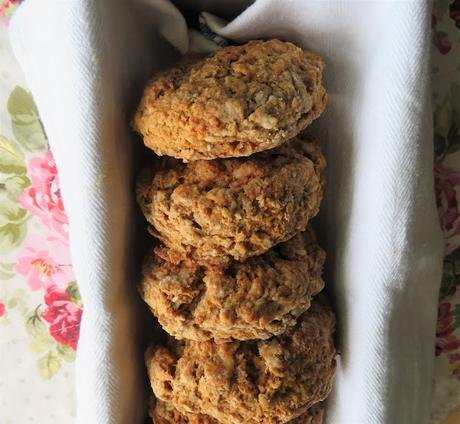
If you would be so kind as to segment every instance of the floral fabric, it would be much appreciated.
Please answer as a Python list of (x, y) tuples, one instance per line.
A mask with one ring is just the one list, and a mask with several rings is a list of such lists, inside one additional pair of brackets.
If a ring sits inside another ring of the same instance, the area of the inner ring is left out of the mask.
[[(46, 140), (35, 105), (30, 94), (17, 85), (8, 97), (6, 106), (9, 117), (12, 136), (0, 134), (0, 170), (2, 177), (0, 184), (2, 189), (0, 211), (0, 251), (8, 261), (4, 260), (0, 261), (1, 279), (5, 281), (2, 292), (2, 303), (3, 317), (7, 318), (11, 310), (32, 298), (26, 293), (40, 291), (40, 302), (31, 308), (32, 314), (26, 317), (32, 327), (45, 327), (54, 342), (41, 349), (37, 349), (39, 354), (55, 354), (54, 366), (43, 369), (46, 365), (37, 358), (37, 363), (43, 375), (50, 379), (59, 369), (62, 353), (68, 359), (76, 350), (82, 308), (74, 278), (69, 251), (68, 224), (59, 189), (59, 182), (56, 166)], [(31, 229), (40, 228), (40, 233)]]
[[(0, 382), (0, 399), (12, 398), (13, 402), (2, 401), (1, 410), (8, 412), (1, 418), (6, 422), (73, 422), (73, 362), (78, 344), (79, 326), (84, 309), (74, 279), (68, 245), (68, 221), (60, 194), (58, 173), (39, 119), (38, 113), (8, 46), (5, 27), (0, 32), (0, 63), (9, 65), (0, 67), (0, 161), (0, 331), (6, 335), (0, 339), (13, 341), (1, 347), (1, 373), (14, 375), (14, 386), (21, 387), (21, 379), (42, 389), (34, 389), (33, 393), (48, 393), (34, 403), (34, 416), (28, 416), (22, 404), (32, 401), (23, 395), (23, 391), (4, 388)], [(434, 140), (434, 164), (436, 199), (445, 242), (444, 272), (439, 299), (439, 312), (433, 357), (435, 362), (435, 372), (433, 396), (433, 422), (439, 422), (455, 407), (460, 404), (460, 0), (436, 0), (433, 7), (432, 24), (433, 33), (432, 66)], [(0, 19), (6, 24), (20, 0), (0, 0)], [(9, 365), (17, 356), (25, 357), (21, 364)], [(57, 412), (50, 414), (48, 404)], [(60, 412), (56, 405), (64, 406)]]
[[(83, 311), (71, 263), (68, 235), (68, 222), (60, 194), (58, 173), (43, 130), (35, 105), (10, 49), (6, 27), (0, 24), (0, 376), (0, 423), (57, 423), (62, 424), (74, 422), (74, 363), (78, 340), (80, 322)], [(19, 1), (0, 1), (0, 19), (6, 20)]]
[(444, 234), (445, 244), (444, 270), (439, 299), (439, 311), (436, 336), (435, 357), (435, 373), (433, 397), (433, 421), (438, 422), (444, 418), (448, 412), (460, 404), (460, 0), (436, 0), (434, 4), (432, 19), (433, 34), (432, 67), (434, 142), (435, 161), (434, 165), (436, 198), (441, 226)]

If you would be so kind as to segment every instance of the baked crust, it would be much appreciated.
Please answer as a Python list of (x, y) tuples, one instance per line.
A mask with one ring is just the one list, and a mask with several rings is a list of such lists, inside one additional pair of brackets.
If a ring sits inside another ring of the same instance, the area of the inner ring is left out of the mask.
[(149, 415), (152, 419), (152, 424), (219, 424), (219, 422), (213, 418), (204, 414), (182, 413), (175, 409), (171, 403), (156, 399), (152, 399), (149, 411)]
[[(219, 424), (219, 421), (207, 415), (202, 414), (184, 413), (179, 412), (171, 403), (153, 399), (151, 405), (149, 412), (153, 424)], [(297, 418), (288, 422), (290, 424), (322, 424), (324, 409), (322, 402), (314, 405), (303, 414)]]
[(201, 60), (182, 63), (153, 78), (146, 86), (142, 99), (133, 120), (133, 127), (143, 136), (144, 144), (160, 156), (166, 155), (187, 161), (191, 160), (246, 156), (278, 146), (296, 135), (321, 114), (327, 102), (327, 95), (322, 83), (323, 61), (319, 56), (305, 51), (291, 43), (273, 39), (266, 41), (256, 40), (240, 46), (232, 46), (220, 49)]
[(174, 337), (194, 340), (223, 339), (231, 338), (240, 340), (259, 339), (266, 339), (282, 333), (295, 324), (298, 317), (310, 307), (311, 298), (323, 289), (324, 285), (321, 275), (326, 253), (318, 246), (312, 228), (298, 234), (288, 241), (280, 244), (259, 257), (254, 257), (243, 263), (233, 261), (226, 269), (203, 266), (188, 260), (175, 261), (169, 257), (167, 248), (156, 248), (157, 254), (148, 254), (143, 269), (143, 276), (140, 286), (141, 295), (165, 330)]
[(307, 227), (309, 220), (317, 214), (323, 195), (324, 183), (322, 173), (325, 167), (325, 160), (320, 150), (319, 143), (305, 133), (274, 150), (255, 155), (249, 158), (198, 161), (185, 164), (173, 159), (167, 159), (157, 166), (145, 169), (138, 179), (137, 200), (147, 220), (153, 227), (151, 232), (179, 255), (199, 262), (221, 264), (228, 262), (231, 257), (242, 262), (250, 257), (262, 254), (275, 245), (290, 238)]
[(315, 404), (325, 399), (330, 392), (335, 368), (335, 351), (332, 337), (335, 321), (333, 311), (321, 300), (315, 300), (312, 305), (299, 319), (297, 325), (283, 334), (266, 341), (216, 343), (212, 341), (198, 342), (194, 341), (174, 342), (172, 346), (153, 346), (147, 350), (145, 357), (153, 392), (157, 398), (172, 403), (176, 409), (183, 413), (200, 413), (208, 415), (225, 424), (243, 423), (250, 424), (266, 423), (271, 424), (285, 423), (300, 416)]

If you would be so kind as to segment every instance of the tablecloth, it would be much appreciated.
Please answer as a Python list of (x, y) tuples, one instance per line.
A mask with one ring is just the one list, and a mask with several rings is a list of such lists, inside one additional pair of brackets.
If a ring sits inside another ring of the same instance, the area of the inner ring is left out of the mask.
[[(74, 280), (68, 246), (67, 219), (60, 195), (57, 171), (42, 128), (36, 107), (10, 49), (7, 34), (7, 22), (19, 1), (8, 0), (0, 3), (0, 15), (4, 23), (0, 32), (0, 416), (1, 422), (62, 423), (73, 422), (74, 410), (74, 372), (73, 363), (78, 342), (79, 322), (84, 309), (79, 298), (77, 285)], [(435, 168), (436, 195), (441, 225), (445, 235), (446, 251), (443, 282), (441, 286), (436, 346), (432, 348), (436, 368), (433, 397), (433, 421), (438, 422), (460, 402), (460, 40), (460, 1), (437, 0), (433, 7), (433, 34), (432, 65)]]
[(82, 311), (77, 286), (74, 280), (68, 245), (67, 219), (60, 195), (57, 171), (32, 98), (27, 89), (23, 76), (10, 48), (6, 24), (15, 2), (3, 2), (0, 12), (3, 22), (0, 26), (0, 420), (1, 424), (32, 423), (73, 423), (75, 410), (74, 375), (74, 363)]

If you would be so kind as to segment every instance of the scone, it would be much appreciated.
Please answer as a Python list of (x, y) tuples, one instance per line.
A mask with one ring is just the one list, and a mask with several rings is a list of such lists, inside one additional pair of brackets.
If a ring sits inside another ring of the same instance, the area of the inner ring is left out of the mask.
[(182, 413), (175, 409), (171, 403), (156, 399), (152, 399), (149, 411), (149, 415), (152, 419), (152, 424), (219, 424), (219, 422), (213, 418), (204, 414)]
[(307, 412), (294, 419), (288, 422), (290, 424), (322, 424), (324, 415), (324, 406), (322, 402), (321, 402), (314, 405), (306, 411)]
[(199, 413), (209, 415), (224, 424), (274, 424), (285, 423), (300, 416), (315, 404), (325, 399), (330, 392), (335, 368), (335, 351), (332, 337), (335, 323), (334, 312), (321, 300), (314, 300), (311, 307), (299, 319), (297, 325), (283, 334), (265, 341), (218, 343), (212, 341), (198, 342), (194, 341), (174, 342), (170, 347), (154, 346), (147, 350), (145, 357), (152, 388), (156, 397), (164, 401), (171, 402), (176, 409), (183, 413)]
[[(159, 400), (153, 400), (149, 412), (149, 414), (152, 419), (152, 424), (219, 424), (219, 421), (207, 415), (188, 413), (180, 413), (171, 403)], [(297, 418), (288, 422), (290, 424), (322, 424), (324, 410), (321, 402), (314, 405), (303, 414)]]
[(303, 134), (289, 142), (271, 151), (260, 153), (249, 158), (223, 159), (212, 161), (198, 161), (185, 164), (173, 159), (164, 159), (157, 167), (144, 170), (138, 179), (137, 200), (148, 222), (153, 226), (152, 233), (167, 246), (183, 256), (199, 262), (222, 264), (228, 262), (229, 258), (243, 261), (250, 257), (262, 254), (278, 243), (288, 239), (298, 232), (305, 230), (310, 219), (317, 214), (323, 195), (323, 183), (322, 172), (326, 164), (317, 141)]
[(156, 248), (157, 254), (149, 253), (143, 268), (143, 275), (140, 287), (141, 295), (163, 327), (171, 335), (180, 339), (200, 340), (233, 338), (238, 340), (259, 339), (266, 339), (284, 332), (288, 328), (294, 326), (298, 317), (309, 308), (312, 297), (322, 290), (324, 283), (321, 277), (322, 268), (325, 258), (325, 253), (317, 244), (312, 229), (298, 234), (288, 241), (280, 244), (271, 249), (262, 256), (254, 257), (243, 263), (233, 262), (225, 269), (202, 266), (188, 260), (178, 260), (168, 257), (169, 249)]
[(267, 41), (251, 41), (247, 44), (220, 49), (198, 62), (181, 64), (152, 79), (146, 87), (141, 101), (133, 120), (133, 126), (143, 137), (145, 145), (160, 155), (166, 155), (187, 161), (193, 160), (248, 156), (254, 153), (273, 148), (292, 138), (321, 114), (325, 107), (327, 96), (322, 83), (323, 61), (319, 56), (305, 51), (291, 43), (274, 39)]

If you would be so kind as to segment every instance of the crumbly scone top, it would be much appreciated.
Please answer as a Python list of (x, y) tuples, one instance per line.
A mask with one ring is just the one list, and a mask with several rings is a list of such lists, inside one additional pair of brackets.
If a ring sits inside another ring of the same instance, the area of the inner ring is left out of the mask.
[(151, 80), (146, 88), (132, 125), (144, 137), (144, 143), (159, 155), (167, 155), (185, 160), (212, 159), (219, 157), (239, 157), (272, 148), (295, 136), (323, 111), (327, 97), (321, 81), (324, 64), (319, 56), (305, 51), (291, 43), (274, 39), (266, 41), (256, 40), (240, 46), (226, 47), (197, 62), (180, 64)]
[(335, 351), (332, 338), (335, 319), (329, 307), (317, 300), (299, 320), (297, 326), (278, 336), (266, 341), (236, 342), (218, 344), (211, 341), (202, 342), (186, 341), (179, 352), (167, 347), (153, 347), (146, 352), (146, 362), (155, 395), (161, 399), (170, 402), (180, 411), (205, 413), (226, 424), (232, 424), (236, 422), (251, 424), (267, 423), (276, 424), (284, 423), (306, 412), (310, 407), (326, 398), (330, 391), (335, 368)]
[(175, 337), (195, 340), (220, 339), (234, 338), (240, 340), (265, 339), (283, 332), (288, 328), (294, 326), (298, 317), (310, 306), (311, 298), (325, 286), (321, 274), (325, 256), (324, 252), (318, 245), (312, 230), (308, 228), (306, 232), (298, 234), (288, 241), (280, 244), (263, 255), (251, 258), (245, 263), (233, 262), (224, 269), (200, 265), (188, 260), (178, 259), (169, 255), (170, 251), (164, 248), (156, 248), (156, 254), (148, 254), (143, 270), (143, 276), (140, 287), (141, 295), (166, 331)]
[[(151, 399), (149, 414), (152, 419), (152, 424), (219, 424), (219, 421), (207, 415), (201, 414), (196, 414), (183, 412), (179, 412), (171, 403), (156, 399)], [(322, 403), (317, 403), (300, 416), (288, 422), (288, 424), (322, 424), (324, 409)]]
[(322, 172), (325, 166), (325, 160), (320, 150), (318, 142), (307, 135), (303, 134), (275, 149), (246, 158), (209, 161), (198, 161), (186, 164), (173, 159), (163, 160), (154, 167), (146, 168), (138, 180), (137, 200), (147, 220), (154, 228), (153, 234), (167, 246), (183, 256), (202, 262), (224, 263), (230, 258), (241, 260), (264, 253), (273, 245), (288, 239), (298, 232), (305, 230), (308, 222), (318, 211), (323, 192), (323, 181)]

